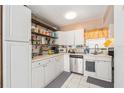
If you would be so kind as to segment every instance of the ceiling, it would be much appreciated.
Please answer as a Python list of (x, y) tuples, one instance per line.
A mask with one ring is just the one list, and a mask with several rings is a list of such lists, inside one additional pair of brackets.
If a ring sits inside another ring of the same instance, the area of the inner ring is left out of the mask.
[[(29, 5), (28, 7), (31, 9), (33, 14), (40, 18), (44, 21), (49, 23), (60, 27), (61, 26), (62, 26), (78, 22), (83, 22), (83, 21), (95, 18), (98, 18), (103, 16), (107, 8), (107, 6), (101, 5)], [(65, 13), (69, 11), (75, 11), (77, 13), (77, 17), (76, 18), (72, 20), (68, 20), (64, 18)]]

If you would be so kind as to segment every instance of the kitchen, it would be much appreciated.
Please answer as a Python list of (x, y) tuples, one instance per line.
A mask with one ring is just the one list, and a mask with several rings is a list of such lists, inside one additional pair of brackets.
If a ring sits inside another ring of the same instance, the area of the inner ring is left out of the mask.
[[(24, 6), (2, 6), (3, 12), (2, 19), (3, 25), (3, 32), (2, 36), (3, 42), (3, 83), (3, 87), (18, 88), (78, 88), (113, 88), (114, 86), (114, 42), (114, 19), (113, 6), (96, 5), (94, 6), (90, 5), (84, 6), (43, 6), (28, 5)], [(81, 12), (85, 10), (85, 13)]]

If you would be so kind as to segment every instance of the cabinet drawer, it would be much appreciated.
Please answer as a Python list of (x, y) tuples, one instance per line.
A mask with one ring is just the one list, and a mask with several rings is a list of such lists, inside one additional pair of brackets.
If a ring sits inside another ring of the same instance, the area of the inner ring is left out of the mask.
[(95, 57), (93, 56), (84, 56), (84, 59), (87, 60), (95, 60)]
[(34, 68), (42, 65), (42, 66), (49, 63), (51, 61), (48, 59), (46, 60), (37, 61), (33, 63), (32, 64), (32, 68)]
[(111, 62), (112, 60), (112, 58), (110, 57), (96, 57), (95, 60), (102, 61), (107, 61)]

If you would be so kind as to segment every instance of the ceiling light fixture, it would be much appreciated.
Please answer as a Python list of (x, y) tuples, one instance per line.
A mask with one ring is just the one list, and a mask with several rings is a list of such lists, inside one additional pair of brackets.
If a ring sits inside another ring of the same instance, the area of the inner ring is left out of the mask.
[(71, 20), (77, 17), (77, 13), (72, 11), (69, 11), (71, 12), (67, 12), (65, 15), (65, 18), (69, 20)]

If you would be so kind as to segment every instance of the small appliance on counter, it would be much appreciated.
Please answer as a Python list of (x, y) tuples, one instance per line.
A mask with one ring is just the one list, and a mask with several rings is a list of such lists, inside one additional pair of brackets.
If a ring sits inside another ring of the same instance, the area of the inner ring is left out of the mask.
[(59, 53), (59, 46), (57, 45), (55, 45), (51, 47), (51, 50), (53, 50), (55, 54)]
[(59, 48), (59, 53), (66, 53), (67, 51), (67, 50), (66, 46), (59, 46), (58, 50)]

